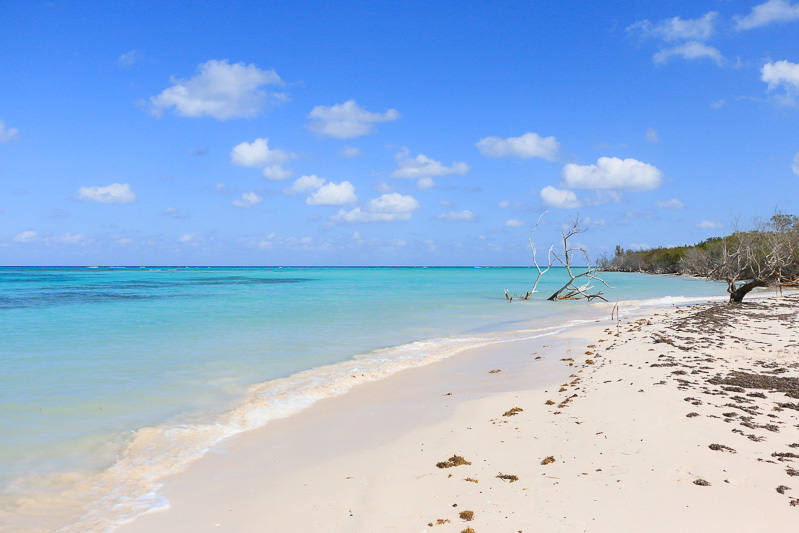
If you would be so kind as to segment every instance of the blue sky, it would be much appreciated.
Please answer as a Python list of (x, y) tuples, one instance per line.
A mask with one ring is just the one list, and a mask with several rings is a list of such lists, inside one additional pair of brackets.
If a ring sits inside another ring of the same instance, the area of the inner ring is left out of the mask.
[(799, 215), (799, 0), (604, 3), (590, 8), (583, 2), (191, 2), (0, 2), (0, 265), (206, 264), (220, 265), (530, 265), (529, 234), (540, 214), (548, 209), (533, 239), (541, 249), (557, 241), (562, 225), (578, 213), (588, 229), (577, 241), (595, 255), (614, 249), (691, 243), (729, 232), (735, 216), (745, 221), (780, 210)]

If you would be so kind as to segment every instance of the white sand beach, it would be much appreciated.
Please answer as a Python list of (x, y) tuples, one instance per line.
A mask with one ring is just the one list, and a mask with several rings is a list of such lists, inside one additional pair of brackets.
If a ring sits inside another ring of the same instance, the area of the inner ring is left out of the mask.
[[(715, 304), (657, 310), (615, 322), (606, 319), (551, 337), (505, 343), (473, 350), (428, 366), (406, 370), (379, 382), (363, 384), (346, 395), (318, 402), (306, 411), (228, 440), (181, 473), (167, 479), (161, 491), (171, 505), (165, 510), (149, 513), (120, 528), (118, 532), (289, 531), (341, 532), (652, 531), (789, 531), (799, 518), (799, 295), (750, 299), (740, 306)], [(441, 468), (436, 465), (458, 455), (470, 464)]]

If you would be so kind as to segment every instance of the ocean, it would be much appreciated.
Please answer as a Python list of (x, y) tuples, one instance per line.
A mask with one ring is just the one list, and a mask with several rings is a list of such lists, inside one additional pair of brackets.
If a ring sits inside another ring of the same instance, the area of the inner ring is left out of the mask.
[(648, 305), (688, 303), (725, 295), (723, 286), (690, 278), (611, 273), (603, 276), (613, 288), (599, 286), (610, 303), (575, 301), (549, 302), (544, 299), (568, 279), (563, 268), (548, 271), (531, 300), (507, 302), (503, 290), (519, 294), (531, 289), (537, 274), (533, 268), (105, 267), (1, 267), (0, 280), (0, 531), (18, 530), (20, 524), (47, 531), (108, 531), (138, 514), (168, 504), (158, 492), (159, 479), (181, 469), (226, 437), (295, 413), (324, 398), (342, 394), (360, 382), (377, 380), (407, 367), (430, 363), (470, 347), (552, 333), (579, 322), (607, 316), (618, 299), (623, 313)]

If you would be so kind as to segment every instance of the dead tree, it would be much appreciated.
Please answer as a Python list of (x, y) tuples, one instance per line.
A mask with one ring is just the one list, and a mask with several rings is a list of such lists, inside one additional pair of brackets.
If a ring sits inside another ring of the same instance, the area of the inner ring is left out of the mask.
[[(572, 223), (571, 227), (562, 231), (562, 238), (563, 250), (561, 254), (554, 251), (554, 246), (550, 248), (549, 261), (546, 271), (553, 266), (553, 259), (565, 268), (570, 278), (568, 282), (549, 297), (549, 301), (584, 299), (590, 300), (599, 299), (606, 301), (601, 292), (594, 292), (594, 282), (599, 282), (607, 287), (613, 288), (597, 275), (598, 269), (591, 264), (587, 251), (583, 247), (576, 248), (570, 247), (569, 239), (586, 231), (581, 225), (579, 215), (575, 219), (571, 219)], [(576, 275), (573, 270), (574, 253), (580, 254), (584, 257), (586, 264), (586, 270)], [(541, 275), (541, 270), (536, 263), (539, 273), (539, 280)]]
[[(554, 266), (558, 264), (566, 269), (569, 276), (569, 281), (548, 298), (549, 301), (586, 299), (590, 301), (596, 299), (607, 301), (599, 291), (594, 291), (594, 283), (599, 282), (607, 287), (613, 288), (597, 275), (598, 267), (592, 266), (586, 249), (570, 247), (569, 239), (585, 231), (580, 224), (579, 216), (575, 219), (571, 219), (572, 226), (562, 232), (563, 252), (557, 252), (554, 244), (548, 249), (546, 269), (540, 266), (537, 259), (537, 249), (532, 239), (542, 218), (549, 211), (545, 211), (539, 218), (528, 239), (533, 258), (533, 262), (538, 272), (533, 289), (517, 297), (527, 301), (533, 294), (538, 292), (537, 287), (543, 276)], [(587, 266), (585, 272), (575, 273), (573, 263), (575, 253), (584, 257)], [(505, 289), (505, 298), (512, 303), (514, 297)]]
[(767, 222), (756, 222), (753, 230), (744, 232), (736, 229), (731, 236), (724, 238), (720, 251), (714, 259), (709, 260), (705, 277), (726, 282), (731, 303), (741, 303), (746, 295), (755, 288), (776, 285), (789, 284), (796, 278), (799, 262), (799, 246), (797, 246), (799, 231), (799, 219), (793, 216), (777, 213)]

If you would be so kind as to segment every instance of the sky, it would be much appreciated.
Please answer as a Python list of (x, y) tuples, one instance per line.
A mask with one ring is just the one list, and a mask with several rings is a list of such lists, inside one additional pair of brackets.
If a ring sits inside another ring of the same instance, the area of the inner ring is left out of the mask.
[(731, 232), (736, 219), (743, 223), (780, 211), (799, 215), (799, 0), (745, 0), (564, 2), (522, 1), (397, 2), (369, 1), (312, 2), (16, 1), (0, 1), (0, 265), (532, 265), (531, 238), (541, 257), (576, 216), (586, 231), (571, 239), (593, 257), (615, 250), (688, 244)]

